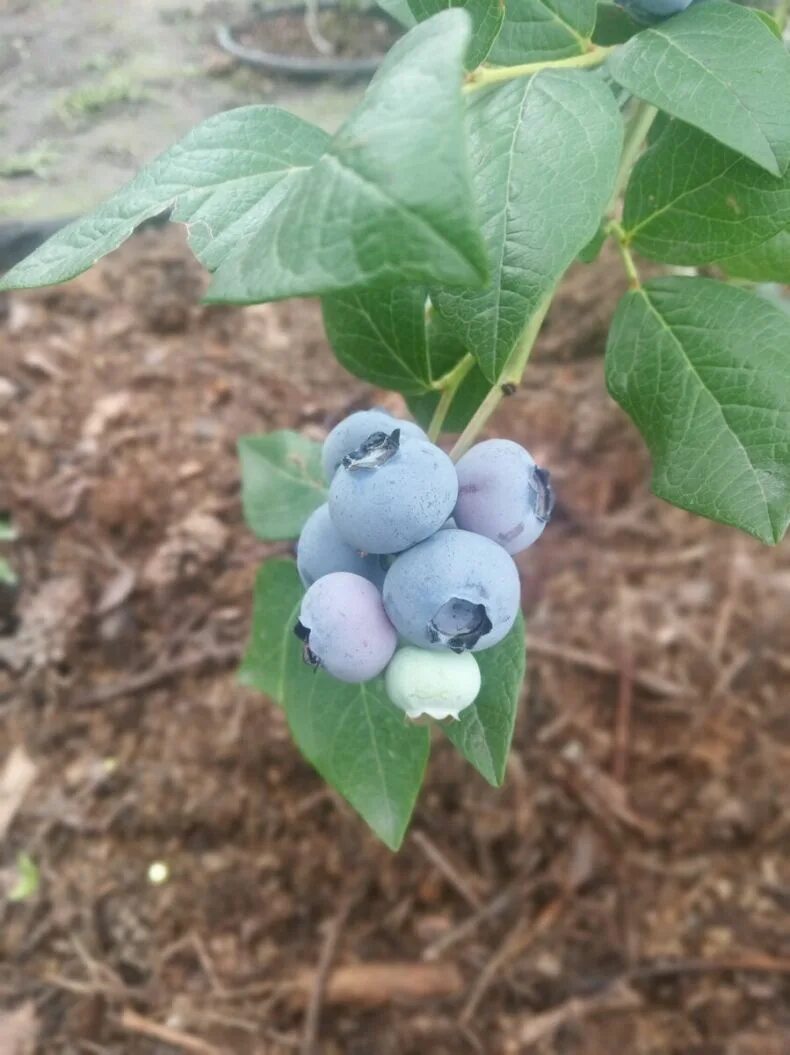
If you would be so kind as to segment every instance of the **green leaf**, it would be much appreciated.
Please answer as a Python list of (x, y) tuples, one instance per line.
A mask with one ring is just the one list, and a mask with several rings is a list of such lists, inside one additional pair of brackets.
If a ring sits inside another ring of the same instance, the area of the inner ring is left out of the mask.
[(756, 286), (754, 290), (755, 294), (764, 299), (785, 314), (790, 316), (790, 291), (787, 287), (774, 283), (763, 283)]
[(536, 61), (547, 61), (584, 53), (588, 48), (596, 19), (596, 0), (506, 0), (506, 15), (499, 34), (489, 54), (489, 61), (502, 65), (518, 64)]
[(328, 338), (338, 361), (351, 373), (371, 383), (410, 395), (421, 394), (430, 391), (433, 385), (453, 368), (465, 353), (454, 338), (429, 341), (426, 325), (427, 288), (421, 286), (402, 286), (384, 290), (366, 290), (333, 295), (322, 299), (324, 323)]
[(525, 669), (524, 622), (520, 612), (516, 623), (506, 638), (496, 647), (476, 654), (481, 671), (482, 687), (476, 703), (462, 712), (458, 721), (442, 723), (442, 729), (463, 755), (492, 786), (501, 786), (504, 780), (506, 764), (513, 734)]
[(624, 206), (623, 225), (628, 239), (644, 255), (666, 262), (685, 265), (705, 264), (756, 247), (790, 224), (790, 164), (781, 178), (772, 177), (763, 169), (691, 126), (671, 119), (658, 139), (637, 162), (628, 185)]
[(782, 30), (781, 28), (775, 19), (769, 12), (761, 10), (757, 8), (751, 8), (754, 12), (766, 25), (777, 39), (782, 39)]
[(12, 542), (16, 540), (18, 536), (17, 532), (10, 519), (0, 516), (0, 542)]
[(597, 5), (597, 15), (592, 39), (594, 43), (600, 46), (610, 46), (624, 43), (645, 28), (635, 20), (620, 5), (600, 1)]
[(0, 584), (10, 586), (14, 586), (18, 582), (18, 578), (16, 574), (7, 559), (0, 557)]
[(432, 373), (425, 332), (425, 306), (428, 292), (421, 286), (403, 286), (380, 290), (365, 290), (332, 295), (322, 298), (323, 319), (327, 337), (339, 362), (351, 373), (374, 384), (405, 393), (423, 392), (431, 385)]
[(408, 29), (412, 28), (416, 24), (416, 20), (413, 15), (410, 9), (408, 0), (376, 0), (377, 6), (383, 10), (392, 18)]
[(256, 580), (252, 638), (239, 675), (242, 681), (265, 692), (283, 707), (295, 742), (309, 763), (357, 810), (374, 831), (390, 848), (397, 851), (404, 837), (424, 775), (429, 751), (429, 729), (410, 724), (387, 699), (381, 678), (361, 685), (350, 685), (309, 669), (301, 660), (302, 645), (293, 633), (303, 593), (293, 562), (277, 560), (264, 563)]
[(7, 897), (10, 902), (22, 902), (35, 895), (39, 889), (40, 881), (40, 875), (38, 867), (33, 859), (26, 852), (21, 852), (17, 855), (16, 862), (17, 878)]
[(462, 89), (463, 60), (470, 34), (469, 16), (452, 8), (418, 25), (393, 46), (355, 111), (331, 141), (320, 161), (294, 178), (279, 205), (258, 226), (256, 233), (223, 261), (207, 294), (210, 301), (245, 303), (376, 286), (382, 287), (435, 280), (453, 285), (478, 285), (485, 277), (485, 254), (474, 210), (466, 154)]
[(743, 253), (734, 255), (718, 261), (718, 265), (731, 276), (757, 282), (776, 282), (790, 284), (790, 229), (785, 229), (767, 241)]
[(246, 522), (254, 534), (265, 540), (291, 539), (298, 536), (307, 517), (326, 501), (327, 496), (321, 462), (321, 445), (289, 430), (280, 430), (265, 435), (241, 437), (238, 444), (242, 479), (242, 503)]
[(321, 156), (329, 137), (321, 130), (284, 111), (269, 106), (248, 106), (215, 115), (198, 125), (186, 137), (140, 171), (136, 177), (94, 211), (63, 228), (7, 274), (0, 284), (3, 289), (38, 286), (65, 281), (88, 269), (103, 256), (122, 244), (144, 220), (171, 210), (171, 220), (185, 222), (191, 247), (205, 266), (213, 270), (230, 250), (256, 230), (284, 193), (291, 181)]
[(486, 378), (495, 383), (531, 315), (571, 262), (595, 234), (613, 189), (622, 142), (622, 120), (610, 90), (603, 82), (580, 71), (545, 71), (527, 80), (518, 80), (472, 96), (469, 108), (469, 140), (479, 207), (488, 254), (491, 280), (483, 290), (432, 290), (432, 300), (462, 343), (474, 353)]
[(411, 11), (418, 22), (434, 16), (437, 12), (453, 7), (457, 7), (465, 9), (472, 20), (472, 36), (466, 56), (465, 67), (470, 70), (474, 69), (485, 60), (501, 28), (505, 15), (505, 0), (408, 0)]
[[(443, 432), (462, 432), (490, 390), (491, 384), (485, 377), (477, 364), (473, 364), (461, 381), (444, 420)], [(439, 377), (449, 374), (468, 353), (444, 318), (434, 308), (428, 311), (426, 330), (430, 357)], [(407, 396), (408, 405), (415, 419), (425, 430), (429, 427), (440, 398), (440, 390), (432, 390), (420, 395)]]
[(613, 77), (633, 94), (705, 132), (777, 176), (790, 157), (790, 57), (779, 40), (753, 10), (720, 0), (707, 0), (656, 26), (642, 31), (612, 54), (607, 65)]
[(653, 492), (680, 507), (743, 530), (770, 544), (782, 539), (790, 519), (790, 318), (762, 299), (740, 289), (707, 279), (666, 278), (653, 280), (620, 300), (611, 329), (606, 354), (606, 373), (609, 390), (640, 429), (653, 456)]
[(578, 260), (583, 263), (589, 264), (594, 262), (599, 256), (607, 237), (606, 225), (602, 223), (591, 240), (587, 244), (578, 254)]

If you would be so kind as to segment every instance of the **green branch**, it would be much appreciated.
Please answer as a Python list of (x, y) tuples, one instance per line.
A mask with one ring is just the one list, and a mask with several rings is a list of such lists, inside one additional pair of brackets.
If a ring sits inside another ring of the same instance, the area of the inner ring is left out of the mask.
[(626, 132), (621, 159), (609, 208), (606, 212), (611, 215), (616, 207), (619, 199), (627, 186), (631, 171), (642, 149), (644, 141), (658, 112), (656, 108), (638, 99)]
[(436, 387), (441, 394), (427, 431), (429, 439), (435, 442), (441, 431), (450, 408), (460, 386), (476, 362), (473, 356), (467, 353), (452, 370), (437, 382)]
[(626, 233), (620, 224), (613, 220), (606, 226), (606, 234), (613, 237), (618, 248), (625, 271), (629, 279), (631, 289), (641, 289), (641, 282), (634, 258), (630, 251)]
[(635, 100), (636, 104), (627, 127), (620, 162), (613, 192), (607, 212), (609, 220), (604, 233), (613, 238), (620, 254), (624, 269), (628, 277), (630, 288), (635, 289), (641, 288), (641, 282), (634, 258), (629, 247), (629, 238), (621, 224), (616, 218), (620, 199), (626, 188), (635, 163), (643, 148), (645, 139), (659, 111), (655, 107), (640, 100)]
[(551, 303), (556, 287), (555, 285), (541, 299), (523, 331), (494, 387), (490, 390), (460, 436), (450, 453), (451, 458), (456, 461), (469, 449), (498, 406), (504, 396), (520, 384), (533, 347)]
[(464, 92), (472, 92), (492, 84), (504, 82), (515, 78), (532, 75), (546, 69), (577, 69), (591, 68), (602, 64), (614, 48), (593, 45), (590, 50), (581, 55), (558, 60), (542, 61), (513, 66), (491, 67), (482, 66), (468, 74), (463, 88)]

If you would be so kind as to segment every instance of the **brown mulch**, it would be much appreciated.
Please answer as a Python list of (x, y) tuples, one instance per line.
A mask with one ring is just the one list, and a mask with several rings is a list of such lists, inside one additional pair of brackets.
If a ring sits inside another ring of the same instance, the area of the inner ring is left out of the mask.
[[(294, 426), (319, 439), (346, 411), (383, 398), (341, 371), (327, 351), (316, 304), (297, 302), (232, 311), (198, 305), (203, 279), (175, 233), (146, 235), (68, 286), (5, 297), (0, 311), (0, 511), (10, 511), (20, 540), (1, 547), (21, 578), (20, 593), (0, 592), (0, 1053), (7, 1055), (323, 1052), (327, 1055), (516, 1055), (786, 1055), (790, 1050), (790, 554), (673, 509), (649, 496), (649, 461), (637, 434), (604, 392), (600, 355), (605, 318), (620, 285), (608, 260), (578, 274), (552, 315), (525, 385), (498, 413), (496, 431), (526, 443), (557, 479), (558, 513), (539, 545), (522, 556), (529, 673), (506, 786), (493, 791), (438, 737), (411, 833), (399, 855), (391, 855), (300, 759), (274, 706), (235, 683), (232, 670), (246, 635), (255, 565), (287, 545), (267, 546), (248, 536), (240, 517), (235, 441), (242, 433)], [(22, 902), (8, 900), (21, 851), (40, 869), (40, 890)], [(167, 881), (151, 883), (149, 866), (166, 863)]]

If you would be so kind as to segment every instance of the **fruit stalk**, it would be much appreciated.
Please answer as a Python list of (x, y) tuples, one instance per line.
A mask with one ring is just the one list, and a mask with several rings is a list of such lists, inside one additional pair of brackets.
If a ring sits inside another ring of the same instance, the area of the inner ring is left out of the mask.
[(458, 389), (474, 365), (474, 357), (470, 354), (466, 354), (454, 368), (442, 378), (438, 384), (441, 394), (427, 431), (428, 438), (434, 443), (442, 430), (443, 425)]

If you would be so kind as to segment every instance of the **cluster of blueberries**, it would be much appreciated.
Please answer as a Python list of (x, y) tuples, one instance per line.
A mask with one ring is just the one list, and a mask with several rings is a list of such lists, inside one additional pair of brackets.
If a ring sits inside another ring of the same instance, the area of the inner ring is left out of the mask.
[(520, 579), (512, 556), (537, 541), (551, 515), (554, 501), (548, 475), (519, 444), (497, 438), (476, 444), (455, 464), (415, 423), (397, 420), (381, 409), (354, 413), (330, 431), (323, 448), (323, 468), (330, 485), (329, 500), (307, 520), (297, 545), (297, 568), (306, 589), (295, 630), (306, 662), (345, 682), (364, 682), (385, 672), (387, 696), (410, 717), (454, 718), (475, 700), (481, 685), (480, 671), (473, 653), (497, 645), (513, 626), (520, 604)]

